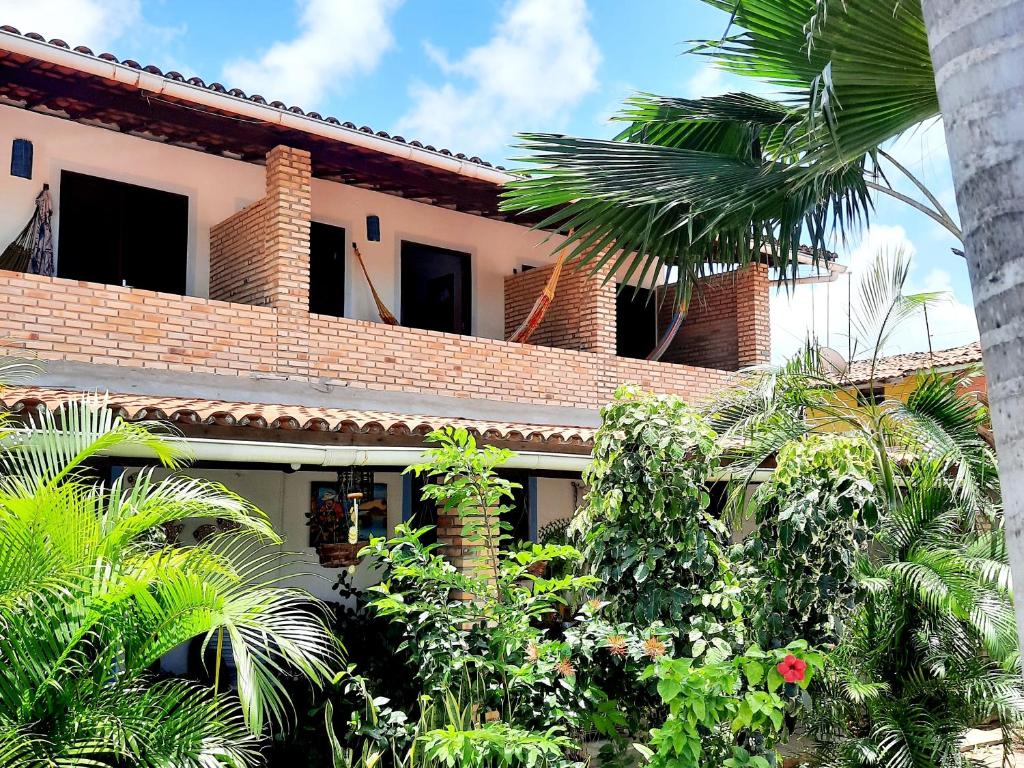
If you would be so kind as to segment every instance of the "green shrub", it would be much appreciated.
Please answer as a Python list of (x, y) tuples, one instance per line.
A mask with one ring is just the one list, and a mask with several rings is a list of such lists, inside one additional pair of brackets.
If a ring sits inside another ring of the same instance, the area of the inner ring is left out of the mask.
[(584, 478), (589, 487), (588, 504), (574, 525), (587, 572), (600, 580), (611, 619), (646, 626), (658, 621), (678, 630), (676, 649), (680, 655), (699, 655), (700, 650), (718, 642), (730, 647), (740, 641), (742, 609), (738, 601), (739, 589), (729, 563), (729, 530), (709, 509), (710, 496), (704, 482), (718, 467), (719, 448), (715, 433), (697, 412), (676, 397), (645, 394), (633, 388), (620, 388), (614, 401), (602, 409), (602, 425), (595, 436), (594, 459)]

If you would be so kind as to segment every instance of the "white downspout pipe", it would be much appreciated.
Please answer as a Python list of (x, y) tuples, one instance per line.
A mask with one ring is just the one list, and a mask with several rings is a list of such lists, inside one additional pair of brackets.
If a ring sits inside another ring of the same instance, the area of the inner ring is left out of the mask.
[(0, 47), (12, 52), (114, 81), (131, 85), (153, 95), (164, 95), (248, 118), (361, 147), (501, 186), (516, 178), (513, 174), (433, 152), (407, 144), (255, 102), (243, 98), (174, 80), (72, 50), (62, 48), (0, 30)]

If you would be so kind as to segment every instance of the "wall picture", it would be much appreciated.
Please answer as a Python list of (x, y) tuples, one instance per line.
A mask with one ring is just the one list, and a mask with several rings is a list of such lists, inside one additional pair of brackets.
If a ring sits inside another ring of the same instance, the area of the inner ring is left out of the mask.
[[(339, 498), (337, 483), (332, 481), (313, 481), (311, 485), (310, 508), (307, 514), (309, 533), (309, 545), (315, 547), (323, 544), (344, 543), (348, 542), (348, 529), (351, 518), (351, 501), (345, 498)], [(358, 540), (367, 541), (373, 537), (387, 536), (387, 483), (374, 483), (372, 496), (361, 500), (359, 506)]]

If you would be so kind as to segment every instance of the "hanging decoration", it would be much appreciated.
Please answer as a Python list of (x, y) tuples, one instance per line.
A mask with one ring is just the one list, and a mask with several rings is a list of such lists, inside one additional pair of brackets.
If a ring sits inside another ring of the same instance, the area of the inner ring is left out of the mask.
[(37, 274), (47, 276), (55, 276), (56, 270), (53, 249), (51, 221), (52, 215), (52, 206), (48, 183), (44, 185), (36, 200), (32, 217), (15, 240), (8, 245), (0, 255), (0, 269)]
[(357, 244), (353, 242), (352, 247), (357, 260), (366, 280), (377, 308), (378, 314), (382, 322), (391, 325), (398, 325), (398, 321), (394, 314), (388, 309), (378, 293), (371, 279)]
[(353, 569), (358, 559), (358, 552), (366, 542), (359, 537), (359, 502), (364, 498), (372, 498), (374, 487), (372, 471), (356, 468), (346, 468), (338, 471), (335, 483), (315, 482), (311, 484), (310, 510), (306, 514), (309, 531), (310, 545), (316, 549), (322, 566), (331, 568), (346, 567)]

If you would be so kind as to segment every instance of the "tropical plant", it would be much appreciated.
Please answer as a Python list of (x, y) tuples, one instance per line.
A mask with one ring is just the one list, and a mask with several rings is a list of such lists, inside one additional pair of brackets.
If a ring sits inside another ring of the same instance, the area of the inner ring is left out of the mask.
[[(290, 715), (282, 678), (299, 673), (317, 685), (329, 674), (339, 655), (316, 603), (304, 592), (274, 583), (280, 576), (280, 554), (265, 545), (279, 542), (263, 513), (220, 484), (175, 474), (161, 480), (152, 468), (107, 482), (91, 470), (95, 458), (121, 450), (144, 451), (171, 469), (182, 466), (183, 452), (162, 425), (123, 422), (100, 397), (86, 396), (53, 413), (41, 412), (22, 428), (6, 422), (0, 452), (0, 656), (0, 750), (4, 764), (23, 766), (248, 766), (262, 764), (259, 748), (265, 726), (283, 724)], [(171, 649), (198, 636), (217, 651), (212, 688), (180, 679), (158, 679), (153, 666)], [(223, 518), (239, 526), (189, 547), (168, 545), (162, 525), (190, 517)], [(221, 651), (229, 644), (238, 673), (237, 693), (220, 689), (219, 679)]]
[(839, 640), (844, 622), (854, 609), (858, 586), (855, 569), (858, 557), (865, 554), (879, 517), (871, 447), (858, 435), (815, 434), (784, 444), (776, 456), (776, 467), (770, 478), (758, 486), (749, 505), (754, 511), (755, 528), (742, 542), (736, 556), (747, 564), (743, 586), (749, 607), (746, 617), (755, 640), (764, 647), (774, 648), (800, 638), (819, 648), (833, 647)]
[[(811, 344), (780, 367), (753, 370), (736, 389), (707, 407), (710, 424), (732, 447), (727, 453), (731, 474), (745, 480), (784, 446), (811, 433), (838, 431), (858, 438), (871, 450), (881, 505), (894, 505), (911, 465), (900, 459), (921, 456), (942, 462), (950, 485), (970, 518), (990, 516), (998, 486), (994, 452), (978, 431), (989, 416), (986, 407), (976, 399), (960, 394), (966, 376), (927, 372), (918, 377), (915, 390), (905, 400), (889, 397), (860, 397), (856, 386), (844, 380), (844, 372), (827, 363), (817, 346)], [(850, 308), (856, 347), (870, 352), (868, 393), (879, 392), (876, 365), (894, 331), (928, 303), (942, 299), (940, 293), (904, 294), (904, 287), (910, 265), (906, 254), (881, 252), (860, 280), (857, 302)], [(734, 507), (745, 505), (745, 483), (738, 483), (733, 490)]]
[(980, 533), (966, 526), (961, 503), (951, 490), (939, 463), (924, 461), (917, 464), (897, 505), (881, 518), (870, 556), (858, 558), (858, 579), (863, 588), (856, 611), (848, 618), (844, 637), (830, 658), (815, 693), (815, 705), (806, 723), (817, 744), (819, 764), (837, 768), (871, 765), (914, 766), (967, 765), (959, 747), (966, 731), (996, 718), (1003, 730), (1006, 748), (1018, 737), (1024, 717), (1024, 695), (1003, 530), (998, 528)]
[[(570, 546), (551, 544), (510, 548), (501, 546), (510, 536), (500, 514), (511, 496), (513, 485), (497, 475), (497, 469), (510, 454), (493, 446), (479, 447), (465, 430), (450, 429), (432, 433), (428, 439), (436, 443), (425, 463), (409, 468), (435, 481), (424, 485), (423, 495), (439, 504), (462, 540), (464, 567), (459, 569), (437, 551), (439, 547), (422, 543), (426, 528), (413, 530), (401, 524), (392, 539), (373, 539), (369, 548), (382, 569), (382, 583), (372, 588), (371, 604), (376, 613), (400, 626), (402, 635), (401, 651), (408, 655), (423, 694), (436, 698), (452, 691), (471, 698), (482, 716), (489, 712), (505, 723), (546, 733), (552, 727), (581, 729), (588, 720), (588, 705), (603, 700), (600, 690), (588, 676), (577, 675), (578, 651), (592, 648), (593, 640), (581, 632), (560, 638), (550, 637), (545, 627), (564, 605), (566, 592), (594, 589), (595, 578), (568, 573), (547, 579), (536, 574), (536, 563), (579, 560), (580, 554)], [(593, 614), (588, 608), (576, 620), (587, 622)]]
[(720, 445), (714, 432), (698, 412), (676, 397), (651, 395), (626, 387), (618, 390), (614, 401), (601, 409), (602, 424), (595, 437), (593, 460), (584, 477), (589, 489), (586, 505), (573, 524), (587, 571), (602, 582), (602, 598), (610, 603), (604, 611), (611, 619), (646, 627), (657, 620), (677, 631), (676, 651), (681, 655), (697, 656), (711, 643), (724, 643), (727, 648), (739, 639), (741, 608), (737, 598), (739, 589), (729, 561), (729, 533), (723, 522), (708, 509), (711, 499), (705, 483), (717, 468)]
[[(779, 91), (778, 102), (743, 92), (698, 99), (637, 95), (615, 119), (627, 125), (611, 142), (538, 133), (523, 136), (528, 176), (509, 185), (505, 207), (513, 210), (552, 211), (539, 226), (560, 228), (583, 263), (625, 266), (628, 275), (658, 275), (658, 267), (672, 267), (684, 289), (714, 264), (745, 264), (770, 254), (783, 276), (796, 275), (801, 244), (809, 247), (813, 256), (825, 255), (830, 236), (847, 237), (866, 223), (872, 209), (871, 192), (888, 194), (914, 206), (962, 240), (958, 224), (920, 180), (881, 147), (886, 142), (940, 115), (920, 0), (873, 0), (856, 3), (821, 0), (704, 0), (729, 14), (729, 30), (718, 40), (701, 42), (693, 49), (727, 72), (750, 77)], [(892, 189), (886, 174), (905, 175), (923, 200)]]
[(701, 665), (688, 658), (661, 658), (644, 670), (643, 678), (656, 680), (658, 694), (669, 711), (664, 724), (653, 730), (650, 745), (636, 747), (649, 758), (652, 768), (699, 768), (710, 765), (722, 765), (728, 768), (769, 768), (779, 760), (773, 748), (785, 735), (785, 715), (795, 707), (800, 691), (805, 690), (824, 661), (822, 655), (809, 649), (806, 642), (796, 641), (789, 645), (766, 652), (755, 645), (734, 656), (722, 653), (711, 654)]
[[(977, 0), (923, 0), (924, 14), (939, 99), (942, 108), (957, 200), (963, 220), (966, 253), (991, 391), (995, 427), (1006, 470), (1007, 525), (1011, 559), (1018, 583), (1024, 582), (1024, 491), (1021, 432), (1016, 428), (1024, 418), (1024, 395), (1019, 388), (1002, 384), (1016, 381), (1024, 349), (1024, 337), (1014, 319), (1024, 316), (1024, 273), (1019, 238), (1024, 225), (1024, 172), (1018, 159), (1024, 155), (1024, 102), (1014, 96), (1024, 88), (1024, 40), (1014, 32), (1024, 26), (1024, 0), (1013, 0), (993, 6)], [(1017, 612), (1024, 617), (1024, 592), (1017, 591)]]
[[(673, 266), (684, 287), (713, 263), (744, 264), (768, 252), (784, 276), (795, 275), (799, 245), (804, 241), (819, 256), (832, 232), (843, 238), (868, 222), (871, 191), (892, 195), (928, 215), (964, 243), (990, 383), (1016, 382), (1024, 339), (1011, 320), (1024, 314), (1022, 255), (1018, 246), (1024, 213), (1024, 174), (1019, 163), (1005, 161), (1023, 155), (1021, 90), (1024, 86), (1024, 42), (1012, 32), (1024, 24), (1024, 0), (1013, 0), (994, 6), (975, 0), (798, 0), (705, 0), (730, 14), (729, 29), (721, 39), (699, 45), (697, 50), (729, 73), (753, 77), (780, 90), (780, 102), (740, 93), (694, 100), (639, 95), (619, 117), (628, 124), (617, 141), (608, 142), (539, 134), (524, 136), (532, 170), (527, 179), (510, 186), (508, 209), (552, 211), (540, 226), (560, 227), (583, 262), (626, 264), (629, 274), (646, 274), (655, 266)], [(926, 186), (883, 149), (889, 142), (943, 116), (962, 226)], [(1020, 423), (1024, 398), (1019, 386), (992, 386), (995, 428), (1011, 473), (1008, 524), (1019, 578), (1024, 573), (1024, 495)], [(915, 198), (892, 189), (885, 174), (903, 174), (921, 195)]]

